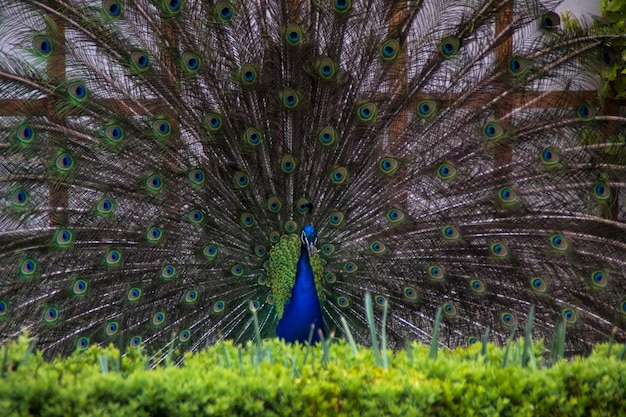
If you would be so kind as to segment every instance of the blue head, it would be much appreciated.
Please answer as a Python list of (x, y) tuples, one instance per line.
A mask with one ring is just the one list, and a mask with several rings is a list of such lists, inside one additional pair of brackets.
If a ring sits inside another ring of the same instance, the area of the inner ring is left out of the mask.
[(310, 225), (305, 225), (302, 230), (301, 234), (301, 238), (302, 244), (308, 249), (309, 256), (313, 256), (315, 251), (315, 247), (317, 240), (317, 232), (314, 226)]

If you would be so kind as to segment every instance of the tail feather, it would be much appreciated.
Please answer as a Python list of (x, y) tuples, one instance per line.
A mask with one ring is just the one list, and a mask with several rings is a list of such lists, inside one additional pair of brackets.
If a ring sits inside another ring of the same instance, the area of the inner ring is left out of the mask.
[(321, 300), (327, 329), (341, 333), (343, 317), (359, 342), (370, 343), (362, 294), (372, 292), (375, 306), (390, 304), (387, 331), (391, 345), (399, 346), (407, 339), (430, 340), (436, 310), (444, 309), (439, 343), (451, 347), (477, 341), (488, 327), (492, 338), (503, 343), (536, 305), (534, 336), (551, 335), (557, 322), (568, 322), (568, 351), (583, 352), (617, 328), (616, 338), (623, 341), (626, 316), (625, 149), (618, 130), (625, 120), (597, 100), (598, 80), (588, 72), (607, 63), (599, 58), (614, 36), (561, 28), (553, 8), (559, 2), (475, 0), (461, 4), (449, 1), (317, 1), (233, 2), (169, 1), (104, 2), (23, 0), (0, 6), (0, 340), (14, 336), (25, 327), (51, 355), (111, 341), (123, 346), (146, 345), (162, 359), (173, 343), (194, 350), (225, 337), (240, 342), (254, 338), (253, 310), (258, 315), (262, 337), (273, 337), (277, 321), (274, 284), (268, 283), (269, 253), (285, 234), (298, 233), (304, 224), (315, 224), (324, 277)]

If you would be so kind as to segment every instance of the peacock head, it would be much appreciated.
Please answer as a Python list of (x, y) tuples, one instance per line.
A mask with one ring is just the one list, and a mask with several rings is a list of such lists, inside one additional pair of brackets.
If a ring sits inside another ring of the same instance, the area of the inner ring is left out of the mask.
[(313, 225), (307, 225), (303, 227), (301, 234), (301, 238), (302, 244), (306, 246), (308, 250), (310, 256), (313, 256), (316, 250), (315, 246), (317, 239), (317, 231)]

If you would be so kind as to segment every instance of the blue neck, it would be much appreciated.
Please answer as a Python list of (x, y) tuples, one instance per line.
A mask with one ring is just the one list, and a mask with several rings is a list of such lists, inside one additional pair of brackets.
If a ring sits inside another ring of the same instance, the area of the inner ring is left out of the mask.
[(285, 305), (284, 313), (277, 326), (276, 334), (278, 338), (283, 339), (289, 343), (299, 342), (304, 343), (308, 340), (311, 328), (311, 324), (315, 326), (313, 337), (313, 343), (319, 341), (318, 329), (324, 330), (321, 308), (316, 289), (313, 271), (310, 262), (308, 251), (306, 245), (301, 245), (301, 253), (298, 261), (295, 282), (290, 299)]

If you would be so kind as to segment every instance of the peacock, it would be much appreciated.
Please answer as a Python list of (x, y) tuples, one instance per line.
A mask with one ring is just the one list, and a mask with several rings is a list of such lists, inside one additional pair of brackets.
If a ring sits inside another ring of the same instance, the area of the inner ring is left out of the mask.
[(566, 352), (586, 354), (597, 341), (626, 340), (626, 154), (620, 107), (598, 97), (599, 75), (619, 59), (619, 37), (564, 22), (554, 9), (558, 2), (530, 0), (93, 0), (16, 0), (0, 5), (0, 343), (28, 331), (48, 358), (111, 343), (126, 349), (141, 347), (161, 359), (173, 348), (192, 352), (223, 339), (242, 344), (257, 337), (278, 337), (294, 344), (347, 335), (343, 323), (357, 342), (369, 344), (364, 295), (371, 294), (377, 326), (385, 318), (388, 346), (401, 347), (407, 341), (430, 342), (438, 310), (440, 314), (438, 344), (450, 348), (472, 344), (488, 333), (490, 341), (502, 343), (535, 312), (533, 338), (552, 338), (557, 326), (566, 326)]

